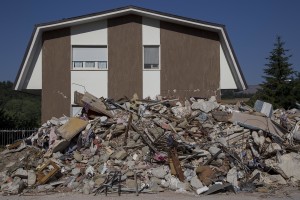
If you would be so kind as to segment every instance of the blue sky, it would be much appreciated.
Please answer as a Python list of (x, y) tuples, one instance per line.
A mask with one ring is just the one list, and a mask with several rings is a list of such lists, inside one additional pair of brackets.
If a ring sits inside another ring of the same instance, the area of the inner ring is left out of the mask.
[(1, 26), (0, 33), (0, 81), (8, 80), (14, 81), (25, 51), (28, 42), (35, 24), (102, 11), (105, 10), (129, 5), (133, 5), (178, 15), (226, 25), (227, 30), (236, 54), (248, 84), (259, 84), (263, 79), (261, 78), (266, 58), (273, 47), (276, 35), (280, 35), (286, 43), (285, 47), (290, 50), (289, 53), (293, 55), (290, 60), (295, 70), (300, 71), (300, 42), (299, 38), (300, 34), (300, 0), (253, 0), (249, 1), (231, 0), (53, 0), (49, 1), (35, 0), (1, 0), (0, 7), (0, 22)]

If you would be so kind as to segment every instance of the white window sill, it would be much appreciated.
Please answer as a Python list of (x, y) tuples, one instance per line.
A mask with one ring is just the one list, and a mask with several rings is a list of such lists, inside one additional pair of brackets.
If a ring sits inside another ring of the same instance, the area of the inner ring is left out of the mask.
[(108, 69), (94, 69), (90, 68), (92, 69), (84, 68), (82, 69), (71, 69), (71, 71), (108, 71)]
[(143, 69), (143, 71), (160, 71), (162, 69), (158, 68), (160, 69)]

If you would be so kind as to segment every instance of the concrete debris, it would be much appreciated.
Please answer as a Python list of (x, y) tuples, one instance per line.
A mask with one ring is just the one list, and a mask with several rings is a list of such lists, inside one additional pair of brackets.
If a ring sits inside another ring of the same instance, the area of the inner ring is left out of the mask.
[(288, 133), (287, 132), (284, 128), (277, 127), (279, 126), (269, 118), (264, 117), (250, 114), (237, 112), (233, 112), (232, 114), (231, 121), (232, 122), (249, 129), (256, 130), (256, 131), (261, 130), (263, 131), (271, 134), (275, 136), (273, 137), (279, 137), (281, 138)]
[(117, 152), (114, 157), (116, 157), (114, 158), (118, 160), (122, 160), (127, 156), (127, 152), (125, 150), (121, 150)]
[(200, 110), (206, 113), (208, 113), (218, 107), (220, 105), (214, 100), (216, 99), (212, 98), (208, 101), (204, 101), (206, 100), (201, 99), (196, 102), (193, 103), (191, 107), (192, 109), (197, 110), (199, 109)]
[(12, 180), (13, 181), (6, 184), (1, 184), (1, 191), (5, 192), (4, 193), (4, 194), (11, 195), (15, 195), (19, 194), (24, 190), (26, 186), (24, 182), (21, 178), (17, 177), (16, 177)]
[(28, 179), (27, 180), (28, 186), (32, 186), (35, 185), (36, 181), (36, 172), (35, 174), (34, 170), (28, 170)]
[(203, 187), (196, 190), (196, 193), (199, 195), (209, 190), (210, 189), (206, 186)]
[(269, 178), (272, 182), (272, 183), (276, 184), (285, 185), (287, 184), (287, 181), (280, 175), (270, 175)]
[(197, 190), (198, 189), (203, 187), (203, 185), (201, 181), (199, 180), (197, 176), (196, 176), (192, 177), (192, 178), (190, 182), (191, 186), (195, 189)]
[(216, 121), (221, 122), (227, 122), (229, 119), (229, 115), (230, 117), (229, 113), (228, 113), (224, 111), (213, 111), (212, 114), (213, 117)]
[(236, 167), (234, 167), (230, 169), (227, 174), (227, 179), (226, 177), (227, 182), (231, 183), (233, 186), (238, 187), (238, 173)]
[(61, 137), (69, 141), (85, 128), (88, 124), (88, 122), (84, 120), (82, 120), (78, 118), (70, 118), (68, 122), (57, 129), (57, 131)]
[[(6, 194), (18, 194), (25, 191), (33, 193), (64, 190), (77, 192), (85, 194), (94, 194), (105, 193), (107, 187), (110, 192), (130, 192), (138, 194), (142, 192), (152, 193), (159, 192), (169, 189), (182, 193), (209, 194), (227, 191), (262, 191), (261, 184), (265, 186), (289, 185), (298, 186), (300, 179), (299, 167), (300, 163), (300, 135), (299, 130), (300, 111), (296, 109), (286, 111), (281, 109), (273, 111), (272, 106), (264, 102), (257, 102), (254, 109), (245, 105), (219, 105), (214, 97), (208, 100), (192, 98), (181, 103), (178, 99), (142, 100), (136, 95), (130, 100), (123, 99), (116, 101), (111, 99), (97, 98), (88, 93), (82, 94), (75, 92), (75, 101), (78, 105), (83, 107), (82, 113), (75, 117), (52, 118), (27, 139), (7, 145), (0, 158), (0, 177), (1, 193)], [(23, 189), (30, 186), (30, 190)]]
[[(208, 149), (212, 156), (218, 153), (221, 149), (217, 147), (213, 146), (212, 146)], [(218, 158), (224, 158), (225, 156), (225, 154), (224, 153), (220, 153), (217, 157)]]
[(83, 159), (83, 155), (82, 155), (77, 151), (75, 151), (73, 155), (74, 159), (78, 162), (81, 162)]
[(160, 167), (152, 169), (151, 172), (154, 177), (162, 179), (166, 176), (168, 171), (169, 171), (168, 167), (162, 166), (160, 166)]
[(267, 166), (273, 169), (283, 176), (284, 178), (288, 179), (293, 177), (294, 178), (299, 181), (300, 179), (300, 173), (299, 169), (300, 163), (300, 155), (296, 153), (292, 152), (291, 153), (283, 155), (279, 155), (275, 158), (279, 160), (277, 161), (274, 159), (267, 159), (265, 162)]
[(63, 151), (68, 147), (70, 143), (69, 141), (65, 139), (60, 139), (62, 140), (55, 140), (50, 148), (51, 150), (52, 148), (52, 153), (54, 153)]
[(23, 179), (26, 179), (28, 176), (28, 172), (22, 168), (17, 169), (14, 173), (13, 178), (14, 176), (19, 177)]
[(296, 141), (300, 141), (300, 118), (299, 118), (297, 123), (296, 124), (294, 128), (291, 132), (292, 136), (293, 134), (293, 139), (298, 140)]
[(260, 101), (262, 100), (258, 100), (255, 102), (254, 109), (254, 110), (263, 114), (268, 117), (271, 117), (273, 113), (273, 108), (272, 104), (266, 102)]

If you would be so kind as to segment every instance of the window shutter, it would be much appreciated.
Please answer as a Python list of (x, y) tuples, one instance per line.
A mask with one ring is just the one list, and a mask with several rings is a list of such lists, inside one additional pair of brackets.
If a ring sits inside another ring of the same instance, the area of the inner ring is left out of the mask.
[(107, 61), (107, 48), (93, 47), (74, 47), (73, 50), (73, 61)]
[(157, 47), (144, 47), (144, 64), (157, 64), (158, 66), (159, 62), (159, 48)]

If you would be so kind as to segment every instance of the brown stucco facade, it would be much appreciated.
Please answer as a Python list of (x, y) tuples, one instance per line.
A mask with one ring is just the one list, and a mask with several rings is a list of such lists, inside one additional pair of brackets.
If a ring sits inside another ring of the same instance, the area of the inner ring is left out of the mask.
[(160, 25), (161, 43), (161, 94), (164, 96), (173, 96), (182, 98), (197, 97), (205, 97), (207, 98), (213, 95), (217, 95), (219, 98), (220, 76), (220, 46), (219, 37), (217, 33), (207, 31), (170, 23), (161, 21)]
[(42, 53), (42, 95), (42, 122), (45, 122), (53, 117), (60, 117), (64, 115), (69, 116), (70, 114), (70, 75), (71, 57), (70, 32), (70, 28), (59, 29), (59, 30), (44, 32), (42, 38), (43, 42)]
[(128, 15), (126, 16), (109, 19), (107, 23), (108, 25), (108, 93), (108, 97), (116, 99), (126, 96), (130, 98), (132, 97), (134, 93), (137, 93), (140, 98), (142, 95), (142, 68), (143, 64), (142, 51), (142, 17), (135, 15)]

